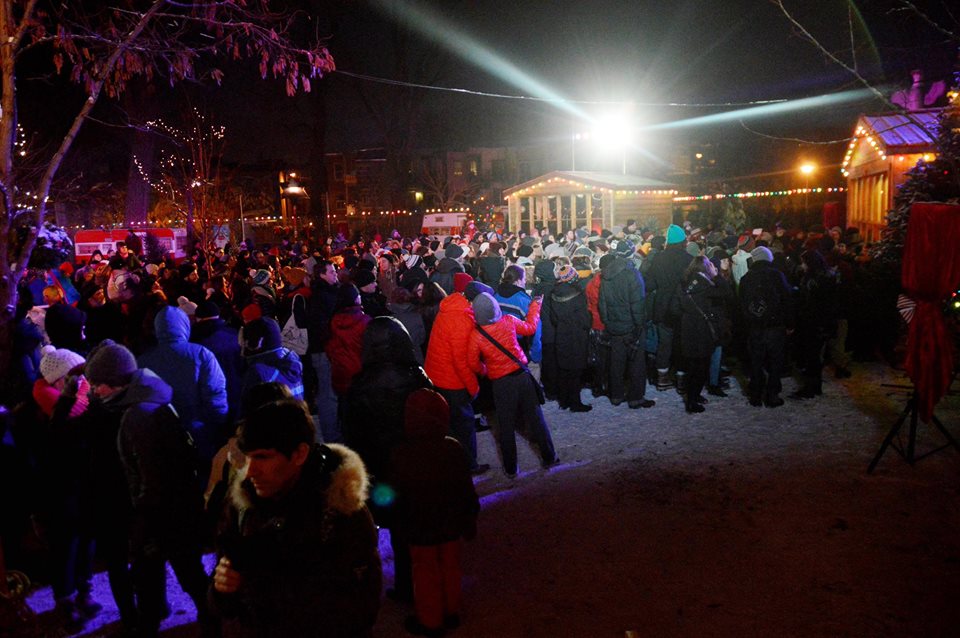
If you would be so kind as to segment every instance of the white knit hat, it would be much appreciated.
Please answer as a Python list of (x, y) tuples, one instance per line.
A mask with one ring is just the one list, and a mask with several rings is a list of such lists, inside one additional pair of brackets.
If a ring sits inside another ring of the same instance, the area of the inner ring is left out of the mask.
[(52, 385), (65, 376), (73, 369), (85, 363), (85, 359), (80, 355), (67, 349), (58, 349), (51, 345), (47, 345), (42, 350), (43, 355), (40, 364), (40, 372), (46, 382)]
[(191, 301), (185, 296), (180, 296), (177, 300), (178, 306), (186, 315), (190, 316), (194, 316), (198, 307), (197, 304)]
[(416, 254), (413, 254), (406, 257), (405, 260), (406, 267), (409, 269), (415, 268), (421, 264), (422, 260), (420, 256)]

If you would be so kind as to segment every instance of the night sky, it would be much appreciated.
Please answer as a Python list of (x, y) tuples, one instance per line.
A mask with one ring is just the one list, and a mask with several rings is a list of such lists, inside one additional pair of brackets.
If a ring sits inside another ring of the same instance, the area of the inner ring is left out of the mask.
[[(859, 88), (852, 78), (799, 36), (776, 5), (766, 0), (612, 1), (530, 0), (515, 2), (450, 1), (430, 4), (380, 0), (348, 6), (335, 17), (330, 47), (341, 70), (371, 76), (499, 94), (541, 96), (545, 92), (573, 100), (648, 103), (719, 103), (816, 96)], [(563, 137), (586, 126), (583, 117), (552, 103), (511, 100), (417, 89), (412, 92), (424, 111), (415, 130), (423, 145), (499, 145)], [(859, 69), (888, 94), (894, 85), (906, 87), (911, 69), (920, 65), (934, 79), (950, 73), (956, 49), (913, 16), (894, 11), (896, 2), (862, 2), (851, 12)], [(326, 147), (335, 150), (381, 145), (382, 139), (359, 95), (389, 106), (398, 89), (337, 74), (322, 83), (327, 115)], [(747, 121), (756, 133), (823, 141), (846, 137), (859, 113), (884, 109), (871, 99)], [(829, 49), (849, 61), (848, 5), (832, 2), (788, 2), (787, 7)], [(722, 125), (681, 128), (666, 136), (648, 133), (644, 139), (655, 150), (685, 142), (722, 141), (729, 147), (744, 146), (736, 155), (763, 158), (764, 138), (732, 122)], [(636, 106), (632, 116), (638, 126), (695, 117), (727, 109)], [(399, 56), (393, 37), (397, 25), (414, 33)], [(843, 145), (830, 148), (809, 147), (797, 151), (839, 159)], [(575, 107), (589, 116), (620, 107), (580, 104)], [(402, 18), (404, 7), (426, 8), (418, 14)], [(432, 22), (422, 17), (431, 13), (439, 18)]]
[[(633, 102), (632, 121), (640, 128), (736, 109), (662, 106), (676, 102), (700, 104), (811, 97), (859, 88), (850, 76), (801, 38), (775, 4), (766, 0), (697, 0), (663, 1), (565, 0), (453, 0), (413, 3), (397, 0), (311, 0), (319, 32), (330, 33), (329, 46), (340, 71), (408, 82), (511, 95), (561, 97), (575, 101)], [(383, 145), (384, 130), (376, 120), (393, 120), (394, 129), (412, 132), (418, 146), (500, 146), (564, 138), (589, 126), (587, 119), (622, 106), (579, 103), (568, 109), (554, 103), (395, 87), (335, 73), (314, 84), (314, 94), (287, 98), (279, 81), (260, 81), (254, 69), (228, 65), (226, 82), (220, 89), (187, 88), (193, 102), (206, 106), (228, 129), (227, 159), (234, 162), (304, 164), (322, 153)], [(849, 61), (848, 15), (852, 17), (858, 67), (888, 95), (894, 87), (907, 88), (911, 68), (924, 67), (930, 80), (949, 76), (957, 47), (912, 14), (896, 10), (898, 1), (847, 3), (790, 0), (786, 6), (829, 49)], [(843, 143), (821, 146), (769, 140), (763, 135), (815, 141), (839, 140), (849, 134), (859, 113), (885, 110), (874, 100), (865, 100), (747, 120), (748, 131), (739, 122), (645, 131), (638, 143), (655, 156), (668, 157), (678, 146), (719, 142), (730, 157), (730, 174), (787, 168), (801, 155), (818, 158), (825, 164), (841, 160)], [(27, 125), (54, 130), (56, 103), (41, 99), (37, 108), (21, 109)], [(161, 89), (159, 101), (174, 118), (185, 89)], [(98, 143), (117, 132), (91, 123), (83, 141)], [(958, 26), (942, 16), (941, 3), (918, 3), (955, 32)], [(104, 119), (120, 119), (121, 110), (108, 103), (98, 110)]]

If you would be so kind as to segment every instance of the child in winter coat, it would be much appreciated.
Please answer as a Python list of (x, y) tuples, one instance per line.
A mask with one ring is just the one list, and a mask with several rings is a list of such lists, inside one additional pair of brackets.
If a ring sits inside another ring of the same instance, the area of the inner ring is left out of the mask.
[(459, 625), (461, 608), (461, 564), (462, 540), (475, 538), (479, 501), (472, 480), (468, 455), (457, 440), (446, 435), (449, 429), (449, 408), (444, 398), (433, 390), (422, 388), (411, 393), (405, 404), (405, 440), (396, 446), (391, 454), (389, 477), (397, 492), (398, 525), (403, 526), (410, 545), (416, 616), (407, 619), (406, 627), (412, 634), (438, 636)]

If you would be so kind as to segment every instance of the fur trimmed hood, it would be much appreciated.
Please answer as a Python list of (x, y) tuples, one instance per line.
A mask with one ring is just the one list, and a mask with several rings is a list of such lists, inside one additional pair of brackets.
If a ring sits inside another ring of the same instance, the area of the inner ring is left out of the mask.
[[(324, 498), (326, 508), (330, 513), (350, 516), (363, 509), (368, 496), (369, 486), (369, 477), (363, 462), (358, 454), (343, 444), (314, 445), (297, 483), (290, 494), (283, 496), (284, 500), (297, 500), (311, 494)], [(241, 511), (257, 507), (261, 501), (256, 495), (252, 487), (246, 480), (245, 466), (232, 481), (228, 497), (235, 508)]]

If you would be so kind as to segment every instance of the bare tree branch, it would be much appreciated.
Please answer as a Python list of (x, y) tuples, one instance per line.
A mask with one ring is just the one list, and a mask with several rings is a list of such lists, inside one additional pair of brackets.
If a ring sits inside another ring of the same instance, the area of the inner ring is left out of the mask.
[(960, 34), (951, 31), (945, 28), (935, 20), (909, 0), (900, 0), (903, 5), (928, 25), (937, 31), (955, 41), (960, 41)]
[(897, 108), (880, 91), (855, 68), (846, 63), (823, 46), (818, 39), (797, 20), (784, 5), (783, 0), (771, 0), (780, 10), (801, 36), (813, 45), (824, 55), (833, 62), (848, 72), (864, 87), (885, 103), (890, 108)]

